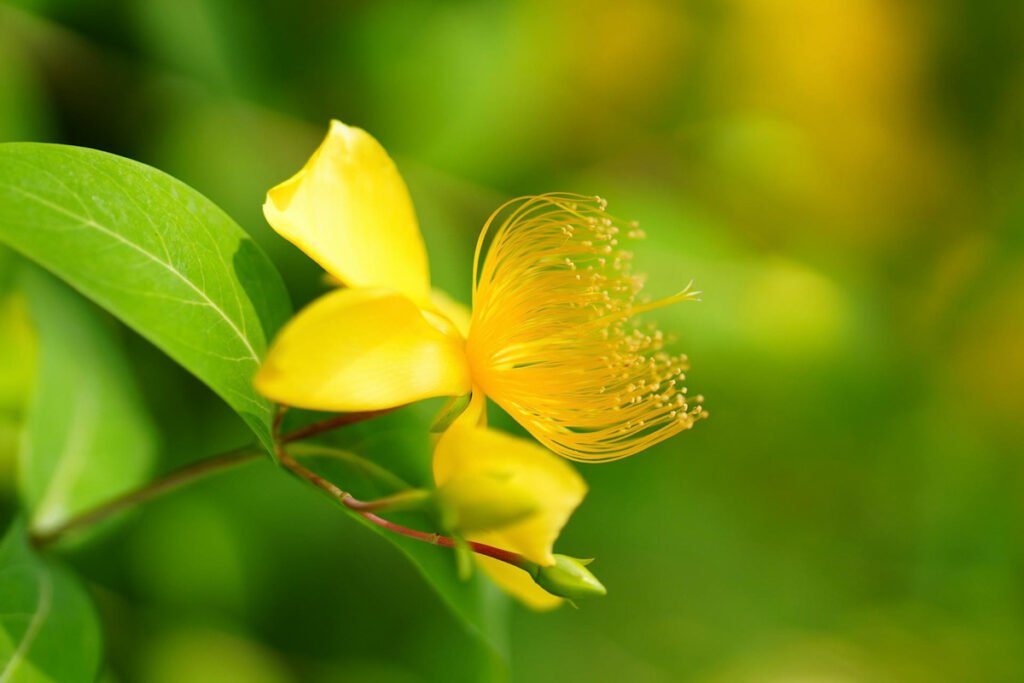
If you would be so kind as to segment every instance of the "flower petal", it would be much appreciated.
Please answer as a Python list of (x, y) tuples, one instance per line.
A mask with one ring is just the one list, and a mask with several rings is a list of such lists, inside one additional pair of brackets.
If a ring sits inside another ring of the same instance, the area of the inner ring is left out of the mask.
[(469, 308), (453, 298), (443, 291), (435, 288), (431, 294), (431, 304), (434, 310), (443, 315), (457, 328), (464, 338), (468, 336), (470, 328), (471, 316), (471, 312)]
[[(564, 600), (549, 593), (539, 586), (527, 572), (518, 568), (492, 558), (476, 555), (478, 565), (505, 591), (529, 607), (536, 610), (549, 610), (559, 606)], [(483, 536), (479, 541), (494, 545), (498, 543), (496, 539), (487, 540)]]
[[(480, 540), (521, 554), (532, 561), (545, 565), (553, 563), (552, 547), (561, 530), (586, 493), (586, 484), (569, 464), (532, 442), (459, 420), (446, 431), (435, 447), (433, 463), (435, 482), (440, 487), (455, 492), (465, 487), (456, 486), (461, 478), (474, 482), (486, 477), (492, 484), (489, 488), (495, 496), (506, 495), (509, 509), (521, 509), (527, 492), (538, 510), (524, 518), (493, 530), (468, 534), (469, 540)], [(480, 504), (478, 500), (466, 499), (467, 507)], [(459, 500), (448, 500), (449, 504), (458, 505)], [(495, 501), (495, 507), (499, 507), (502, 501)]]
[(382, 289), (349, 289), (335, 291), (323, 296), (298, 314), (282, 331), (274, 342), (255, 380), (257, 389), (268, 398), (286, 405), (324, 411), (351, 412), (389, 408), (429, 397), (466, 394), (471, 388), (463, 341), (457, 333), (447, 334), (430, 322), (412, 301), (394, 292)]
[(407, 187), (388, 154), (376, 140), (363, 130), (332, 121), (328, 135), (303, 168), (294, 177), (269, 190), (264, 208), (266, 219), (277, 232), (300, 248), (337, 279), (352, 287), (389, 287), (404, 294), (422, 307), (428, 305), (430, 294), (429, 274), (426, 253)]

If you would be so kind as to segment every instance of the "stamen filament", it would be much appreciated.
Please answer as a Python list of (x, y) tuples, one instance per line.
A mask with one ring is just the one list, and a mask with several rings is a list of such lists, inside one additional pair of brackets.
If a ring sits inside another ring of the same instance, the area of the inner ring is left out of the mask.
[[(643, 279), (631, 274), (632, 255), (621, 244), (644, 236), (635, 224), (625, 224), (606, 213), (606, 203), (601, 198), (567, 194), (550, 194), (513, 200), (500, 207), (487, 222), (477, 244), (474, 271), (473, 315), (467, 347), (475, 383), (545, 445), (567, 458), (598, 461), (628, 456), (691, 426), (705, 414), (699, 398), (688, 402), (682, 382), (688, 363), (685, 356), (665, 353), (663, 333), (635, 321), (638, 315), (697, 297), (690, 285), (674, 295), (652, 302), (637, 302)], [(480, 259), (489, 238), (486, 258)]]

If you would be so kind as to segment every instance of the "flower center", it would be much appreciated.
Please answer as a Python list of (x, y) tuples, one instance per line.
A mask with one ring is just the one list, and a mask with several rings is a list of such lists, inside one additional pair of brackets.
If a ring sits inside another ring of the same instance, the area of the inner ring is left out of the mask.
[[(551, 450), (569, 458), (583, 460), (610, 460), (628, 456), (690, 427), (705, 414), (699, 396), (689, 401), (683, 383), (687, 357), (664, 352), (665, 335), (652, 326), (638, 323), (637, 314), (696, 296), (688, 289), (653, 304), (637, 302), (643, 281), (630, 273), (632, 255), (621, 243), (644, 236), (635, 224), (623, 224), (607, 214), (605, 201), (596, 197), (553, 194), (512, 200), (492, 215), (479, 239), (474, 277), (473, 316), (466, 347), (474, 382)], [(480, 257), (486, 236), (495, 231), (481, 268)]]

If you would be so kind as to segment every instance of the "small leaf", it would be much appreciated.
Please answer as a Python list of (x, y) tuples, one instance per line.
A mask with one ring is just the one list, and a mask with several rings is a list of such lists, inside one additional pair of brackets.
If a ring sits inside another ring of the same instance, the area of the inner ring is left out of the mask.
[(90, 683), (96, 679), (101, 657), (101, 639), (96, 615), (85, 593), (73, 577), (36, 556), (29, 546), (23, 524), (16, 522), (8, 531), (0, 547), (0, 683)]
[(272, 405), (255, 392), (251, 381), (272, 336), (292, 309), (280, 275), (251, 239), (216, 205), (178, 180), (143, 164), (91, 149), (35, 143), (0, 144), (0, 239), (63, 279), (144, 336), (213, 389), (245, 420), (269, 452), (272, 448)]
[(44, 532), (68, 518), (129, 489), (144, 479), (156, 453), (155, 433), (114, 332), (102, 312), (51, 276), (33, 267), (26, 267), (21, 280), (38, 338), (38, 367), (33, 398), (29, 407), (20, 457), (19, 486), (34, 532)]

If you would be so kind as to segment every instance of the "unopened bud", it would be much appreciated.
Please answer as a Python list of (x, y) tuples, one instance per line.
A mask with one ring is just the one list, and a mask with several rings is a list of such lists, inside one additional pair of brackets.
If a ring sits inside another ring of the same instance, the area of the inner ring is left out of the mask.
[(571, 600), (583, 599), (607, 595), (607, 590), (600, 582), (585, 566), (593, 560), (583, 560), (563, 555), (555, 554), (555, 564), (548, 566), (538, 566), (533, 578), (537, 584), (553, 595)]

